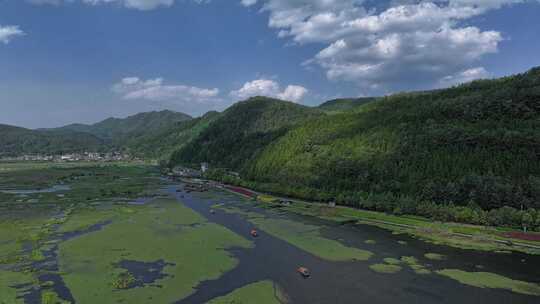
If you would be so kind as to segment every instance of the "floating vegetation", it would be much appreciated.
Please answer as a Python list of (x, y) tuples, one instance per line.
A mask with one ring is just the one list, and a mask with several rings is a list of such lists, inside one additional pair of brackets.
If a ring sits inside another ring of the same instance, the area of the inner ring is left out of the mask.
[(430, 260), (438, 260), (436, 261), (445, 260), (446, 258), (446, 256), (441, 254), (433, 253), (427, 253), (423, 256), (426, 258)]
[(393, 258), (385, 258), (384, 261), (386, 264), (394, 265), (398, 265), (401, 264), (401, 261), (397, 259)]
[(400, 260), (404, 263), (408, 264), (409, 265), (414, 265), (418, 264), (418, 259), (412, 256), (402, 256)]
[(367, 260), (373, 255), (370, 251), (346, 246), (335, 240), (326, 238), (320, 235), (320, 226), (307, 225), (296, 221), (283, 219), (257, 218), (248, 219), (255, 224), (261, 229), (273, 236), (284, 240), (299, 248), (323, 259), (334, 261)]
[(425, 268), (425, 266), (418, 264), (411, 264), (413, 265), (409, 265), (409, 266), (415, 273), (424, 275), (425, 274), (430, 274), (432, 273), (429, 269)]
[(53, 291), (47, 290), (41, 292), (41, 304), (69, 304), (69, 302), (64, 301), (59, 298), (59, 296)]
[(124, 272), (119, 274), (118, 275), (112, 283), (113, 288), (118, 289), (126, 289), (133, 288), (138, 282), (135, 277), (130, 273), (128, 272)]
[(374, 271), (380, 273), (391, 274), (399, 272), (402, 268), (401, 266), (389, 264), (372, 264), (374, 265), (370, 265), (369, 268)]
[[(211, 223), (197, 213), (174, 200), (158, 199), (145, 205), (131, 207), (138, 212), (127, 213), (120, 209), (113, 209), (113, 221), (103, 229), (71, 239), (59, 245), (59, 263), (63, 278), (77, 303), (116, 303), (120, 301), (127, 303), (171, 303), (190, 295), (195, 291), (195, 287), (202, 281), (215, 279), (236, 266), (238, 262), (227, 252), (227, 248), (248, 248), (252, 246), (251, 242), (239, 236), (222, 226)], [(167, 261), (157, 282), (159, 285), (145, 285), (141, 288), (129, 288), (141, 281), (131, 268), (127, 277), (120, 274), (126, 273), (125, 265), (117, 262), (127, 259), (133, 261)], [(77, 213), (72, 218), (76, 221)], [(183, 227), (180, 231), (178, 225)]]
[(45, 258), (41, 250), (39, 249), (33, 249), (31, 253), (31, 257), (30, 257), (32, 261), (36, 262), (43, 261)]
[(262, 281), (247, 285), (241, 288), (237, 289), (231, 293), (222, 297), (216, 298), (207, 303), (210, 304), (249, 304), (253, 303), (262, 304), (282, 304), (287, 302), (286, 296), (280, 288), (274, 283), (270, 281)]
[(485, 272), (469, 272), (456, 269), (444, 269), (435, 272), (437, 273), (455, 280), (463, 284), (481, 288), (486, 288), (505, 289), (517, 293), (529, 295), (540, 296), (540, 284), (531, 283), (517, 280), (514, 280), (497, 274)]
[(22, 304), (23, 300), (18, 298), (22, 295), (16, 287), (20, 285), (29, 285), (33, 282), (31, 275), (21, 272), (16, 272), (6, 271), (0, 270), (0, 303), (7, 303)]
[(411, 268), (415, 273), (420, 274), (429, 274), (432, 272), (423, 265), (421, 265), (418, 261), (418, 259), (412, 256), (402, 256), (400, 260)]
[(370, 245), (374, 244), (378, 243), (374, 240), (367, 240), (366, 239), (365, 244), (372, 244)]

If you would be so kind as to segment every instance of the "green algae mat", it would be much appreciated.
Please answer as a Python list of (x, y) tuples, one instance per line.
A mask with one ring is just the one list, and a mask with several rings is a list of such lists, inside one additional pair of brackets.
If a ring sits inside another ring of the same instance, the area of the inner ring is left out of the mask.
[[(89, 233), (60, 244), (59, 251), (59, 261), (62, 277), (77, 303), (166, 303), (174, 302), (190, 295), (201, 281), (215, 279), (236, 266), (237, 262), (226, 250), (235, 247), (247, 248), (252, 246), (250, 242), (219, 225), (211, 223), (197, 213), (173, 200), (167, 199), (159, 199), (145, 206), (119, 209), (113, 221), (98, 231)], [(137, 277), (137, 273), (132, 274), (130, 269), (121, 267), (122, 261), (131, 261), (140, 265), (146, 265), (146, 270), (153, 278)], [(83, 213), (84, 222), (88, 222), (88, 215)], [(70, 219), (77, 223), (77, 213)], [(112, 216), (108, 210), (106, 217)]]
[(270, 218), (258, 213), (254, 212), (245, 211), (239, 208), (227, 206), (217, 206), (227, 212), (241, 215), (256, 226), (274, 237), (284, 240), (292, 245), (323, 259), (336, 262), (353, 260), (364, 261), (368, 260), (373, 254), (369, 251), (357, 248), (347, 246), (335, 240), (327, 238), (321, 235), (322, 226), (311, 225), (288, 219), (282, 218)]
[(284, 240), (297, 247), (323, 259), (331, 261), (338, 261), (359, 260), (364, 261), (369, 259), (373, 255), (369, 251), (346, 246), (337, 241), (323, 237), (320, 233), (321, 227), (319, 226), (310, 225), (291, 220), (283, 219), (257, 218), (249, 219), (261, 229), (273, 236)]
[(28, 274), (17, 272), (4, 271), (0, 270), (0, 304), (24, 304), (23, 300), (17, 298), (21, 295), (19, 291), (14, 287), (22, 284), (27, 284), (32, 282), (32, 277)]
[(229, 294), (222, 297), (216, 298), (206, 304), (250, 304), (254, 303), (261, 304), (281, 304), (287, 302), (286, 297), (278, 286), (271, 281), (262, 281), (247, 285), (236, 290)]
[(511, 279), (497, 274), (485, 272), (469, 272), (456, 269), (442, 269), (444, 270), (435, 271), (439, 274), (455, 280), (463, 284), (480, 288), (505, 289), (517, 293), (536, 296), (540, 296), (540, 284), (538, 284)]

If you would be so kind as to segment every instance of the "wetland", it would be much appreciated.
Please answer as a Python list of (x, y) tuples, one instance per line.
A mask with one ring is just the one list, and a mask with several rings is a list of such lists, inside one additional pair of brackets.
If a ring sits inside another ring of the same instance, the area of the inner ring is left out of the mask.
[[(446, 246), (373, 225), (345, 222), (294, 212), (242, 197), (218, 187), (211, 187), (205, 192), (186, 190), (184, 182), (163, 178), (157, 168), (143, 164), (118, 163), (59, 166), (53, 164), (33, 166), (10, 163), (0, 174), (1, 189), (10, 189), (0, 193), (0, 303), (316, 303), (457, 303), (537, 303), (540, 299), (540, 255), (514, 251), (487, 251)], [(296, 270), (304, 266), (312, 272), (309, 278), (302, 277)], [(249, 234), (254, 228), (258, 231), (257, 238)]]

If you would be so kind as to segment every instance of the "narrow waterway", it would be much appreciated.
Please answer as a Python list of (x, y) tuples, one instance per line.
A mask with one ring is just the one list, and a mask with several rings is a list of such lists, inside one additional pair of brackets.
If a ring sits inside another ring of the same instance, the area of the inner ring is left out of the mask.
[[(197, 292), (191, 296), (178, 302), (179, 304), (204, 303), (213, 298), (225, 295), (240, 287), (260, 280), (272, 280), (281, 286), (289, 298), (290, 303), (475, 303), (539, 303), (540, 298), (515, 293), (506, 290), (471, 287), (434, 273), (419, 275), (405, 265), (400, 272), (393, 274), (383, 274), (372, 271), (368, 265), (382, 262), (386, 257), (399, 258), (405, 256), (413, 256), (433, 270), (451, 268), (469, 271), (480, 271), (492, 272), (518, 280), (540, 283), (540, 257), (521, 254), (500, 254), (469, 250), (464, 250), (431, 244), (403, 235), (395, 235), (388, 231), (375, 227), (364, 225), (341, 226), (335, 223), (292, 214), (271, 212), (256, 207), (229, 193), (212, 190), (212, 195), (183, 192), (181, 186), (171, 186), (166, 189), (185, 205), (205, 216), (212, 222), (222, 225), (235, 232), (248, 238), (253, 225), (240, 215), (228, 213), (218, 209), (211, 213), (212, 206), (218, 203), (239, 207), (248, 211), (261, 213), (268, 217), (284, 218), (309, 224), (324, 226), (322, 233), (324, 237), (337, 240), (348, 246), (355, 247), (371, 251), (375, 254), (369, 261), (341, 262), (332, 262), (323, 260), (261, 230), (259, 238), (253, 239), (255, 246), (250, 249), (232, 249), (231, 254), (239, 260), (238, 266), (218, 279), (204, 282), (197, 287)], [(423, 254), (432, 252), (445, 255), (447, 259), (440, 261), (433, 261), (425, 259)], [(300, 266), (308, 267), (313, 275), (308, 279), (302, 278), (295, 270)], [(366, 245), (365, 240), (375, 240), (376, 244)]]

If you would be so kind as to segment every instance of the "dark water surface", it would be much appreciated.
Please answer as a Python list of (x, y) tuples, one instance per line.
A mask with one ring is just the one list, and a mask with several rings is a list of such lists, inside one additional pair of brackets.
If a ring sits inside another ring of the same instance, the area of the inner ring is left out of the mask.
[[(227, 213), (219, 209), (211, 213), (211, 206), (220, 203), (230, 204), (248, 211), (262, 213), (269, 217), (284, 218), (309, 224), (323, 226), (322, 235), (327, 238), (337, 240), (346, 245), (371, 251), (375, 254), (369, 261), (341, 262), (332, 262), (323, 260), (284, 241), (260, 231), (258, 238), (254, 239), (255, 247), (250, 249), (233, 249), (230, 253), (239, 260), (238, 266), (218, 279), (201, 283), (193, 295), (178, 302), (179, 304), (203, 303), (251, 283), (263, 280), (272, 280), (281, 286), (292, 303), (386, 303), (390, 304), (401, 303), (540, 303), (540, 297), (527, 296), (500, 289), (486, 289), (471, 287), (437, 274), (419, 275), (405, 265), (397, 274), (381, 274), (370, 270), (369, 265), (382, 262), (383, 258), (392, 257), (398, 259), (402, 256), (415, 256), (420, 264), (431, 266), (430, 269), (454, 268), (469, 271), (483, 271), (496, 273), (517, 280), (540, 283), (540, 257), (517, 253), (507, 254), (500, 254), (471, 250), (464, 250), (427, 243), (405, 235), (395, 235), (383, 229), (367, 225), (343, 225), (314, 218), (290, 214), (279, 214), (255, 207), (228, 193), (213, 191), (211, 196), (204, 194), (177, 192), (178, 187), (167, 187), (168, 192), (176, 196), (178, 200), (206, 217), (212, 222), (222, 225), (235, 232), (248, 238), (253, 225), (240, 215)], [(308, 267), (312, 273), (311, 279), (303, 279), (295, 270), (300, 266)], [(424, 258), (424, 253), (437, 253), (445, 255), (446, 259), (442, 261), (432, 261)], [(376, 240), (376, 244), (364, 244), (367, 239)], [(404, 241), (405, 245), (397, 242)]]

